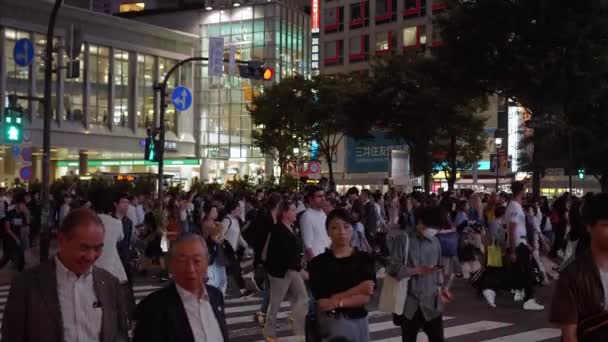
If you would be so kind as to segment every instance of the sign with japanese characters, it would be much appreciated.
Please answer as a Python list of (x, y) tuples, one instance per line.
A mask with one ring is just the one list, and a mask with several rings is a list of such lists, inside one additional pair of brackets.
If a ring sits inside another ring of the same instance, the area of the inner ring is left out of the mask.
[(351, 138), (347, 138), (346, 145), (346, 169), (348, 173), (384, 172), (388, 172), (390, 164), (391, 151), (396, 150), (407, 150), (406, 145), (401, 142), (386, 138), (384, 133), (381, 132), (372, 134), (374, 139), (357, 141)]

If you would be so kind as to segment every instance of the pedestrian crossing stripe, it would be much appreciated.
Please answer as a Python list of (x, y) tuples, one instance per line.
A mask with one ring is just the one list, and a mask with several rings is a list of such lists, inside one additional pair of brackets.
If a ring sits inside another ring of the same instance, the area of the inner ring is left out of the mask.
[[(471, 341), (488, 342), (550, 342), (557, 341), (561, 334), (559, 329), (545, 328), (513, 332), (511, 328), (504, 331), (500, 329), (517, 327), (513, 323), (484, 320), (475, 322), (463, 322), (451, 316), (444, 316), (443, 319), (445, 323), (444, 334), (448, 342), (453, 338), (464, 337)], [(254, 315), (260, 308), (262, 299), (258, 297), (230, 297), (225, 299), (226, 309), (225, 307), (226, 319), (230, 333), (231, 341), (236, 342), (263, 341), (262, 329), (254, 320)], [(370, 311), (368, 315), (370, 335), (370, 342), (401, 342), (401, 328), (393, 324), (391, 315), (377, 311)], [(296, 341), (297, 337), (293, 336), (291, 328), (288, 323), (290, 302), (283, 301), (277, 318), (278, 326), (276, 330), (280, 342)], [(133, 290), (137, 302), (162, 287), (159, 285), (136, 285)], [(4, 308), (8, 296), (10, 285), (2, 285), (0, 289), (0, 321), (2, 320)], [(427, 336), (423, 333), (418, 333), (417, 342), (428, 342)], [(487, 336), (491, 339), (481, 339), (475, 335), (491, 332), (497, 332)], [(509, 332), (500, 337), (505, 331)]]

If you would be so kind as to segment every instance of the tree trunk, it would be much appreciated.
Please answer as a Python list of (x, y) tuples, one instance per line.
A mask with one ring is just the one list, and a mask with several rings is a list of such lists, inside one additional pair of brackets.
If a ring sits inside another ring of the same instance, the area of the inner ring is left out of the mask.
[(533, 198), (540, 198), (540, 189), (541, 177), (541, 173), (540, 169), (536, 166), (535, 165), (533, 170), (532, 177), (532, 190)]
[(449, 176), (446, 174), (448, 185), (448, 191), (453, 191), (456, 180), (457, 172), (456, 157), (457, 159), (456, 142), (456, 136), (450, 136), (450, 144), (448, 157), (449, 159)]
[(428, 170), (424, 172), (424, 190), (426, 194), (429, 194), (431, 191), (431, 179), (432, 179), (431, 175), (431, 171), (428, 171)]
[(327, 157), (328, 164), (329, 180), (329, 190), (330, 192), (335, 190), (336, 188), (336, 186), (333, 171), (333, 164), (332, 166), (333, 161), (330, 155), (328, 159)]

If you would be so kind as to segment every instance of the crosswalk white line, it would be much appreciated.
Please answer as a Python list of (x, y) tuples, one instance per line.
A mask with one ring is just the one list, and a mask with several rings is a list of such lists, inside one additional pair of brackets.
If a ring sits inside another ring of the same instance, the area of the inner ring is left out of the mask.
[(549, 339), (556, 338), (561, 336), (561, 332), (559, 329), (549, 328), (542, 329), (538, 329), (521, 333), (511, 335), (483, 341), (484, 342), (537, 342), (544, 341)]
[[(452, 327), (444, 328), (444, 335), (446, 339), (449, 338), (473, 334), (477, 333), (496, 329), (504, 327), (511, 326), (511, 323), (506, 323), (490, 321), (482, 321), (474, 323), (466, 324), (454, 326)], [(377, 340), (372, 340), (375, 342), (398, 342), (402, 341), (401, 334), (398, 336), (385, 339)], [(417, 342), (428, 342), (428, 338), (426, 334), (420, 332), (417, 337)], [(512, 342), (508, 338), (506, 341)]]
[(262, 299), (263, 298), (255, 297), (247, 297), (243, 298), (240, 297), (236, 298), (226, 298), (224, 302), (226, 303), (224, 304), (241, 304), (253, 302), (257, 302), (261, 303)]
[[(240, 313), (252, 311), (256, 311), (260, 309), (260, 304), (256, 305), (251, 305), (241, 306), (229, 307), (225, 308), (225, 313), (227, 314)], [(288, 302), (282, 302), (281, 304), (281, 308), (290, 307), (290, 303)]]

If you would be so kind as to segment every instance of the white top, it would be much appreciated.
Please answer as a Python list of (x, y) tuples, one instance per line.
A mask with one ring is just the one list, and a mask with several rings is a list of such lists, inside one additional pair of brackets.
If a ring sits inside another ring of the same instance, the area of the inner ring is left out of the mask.
[(243, 238), (242, 239), (240, 228), (240, 224), (238, 219), (231, 215), (227, 215), (222, 221), (221, 223), (223, 227), (223, 236), (230, 244), (235, 252), (238, 250), (238, 246), (240, 245), (247, 248), (247, 244)]
[(100, 341), (100, 337), (102, 324), (102, 308), (95, 294), (93, 283), (92, 269), (79, 277), (65, 267), (57, 257), (55, 256), (57, 285), (59, 301), (64, 332), (64, 341), (69, 342), (83, 342)]
[(117, 278), (118, 278), (121, 283), (127, 282), (127, 276), (117, 250), (117, 243), (124, 238), (123, 226), (121, 221), (113, 217), (106, 214), (98, 214), (99, 217), (103, 224), (105, 229), (104, 240), (104, 245), (102, 253), (95, 264), (98, 267), (104, 269), (109, 272)]
[(526, 217), (521, 204), (515, 201), (510, 201), (507, 207), (505, 215), (505, 220), (510, 235), (510, 227), (511, 223), (516, 225), (515, 236), (513, 236), (511, 241), (515, 242), (515, 247), (521, 244), (528, 244), (526, 237), (527, 236), (526, 229)]
[[(177, 290), (187, 315), (189, 324), (194, 337), (194, 342), (209, 342), (224, 341), (219, 324), (207, 296), (206, 291), (201, 298), (198, 298), (193, 294), (182, 288), (176, 284)], [(205, 287), (203, 285), (203, 291), (205, 291)]]
[(131, 221), (133, 225), (133, 229), (134, 228), (138, 225), (138, 221), (137, 212), (135, 206), (131, 205), (129, 205), (127, 212), (127, 216)]
[(327, 217), (323, 210), (317, 210), (310, 208), (300, 217), (300, 229), (304, 245), (306, 249), (312, 249), (313, 255), (314, 256), (324, 253), (327, 248), (329, 248), (331, 241), (327, 233), (326, 227), (325, 225)]
[(144, 223), (145, 215), (146, 214), (144, 208), (142, 204), (139, 204), (135, 207), (136, 211), (137, 222), (134, 223), (135, 226), (141, 225)]

